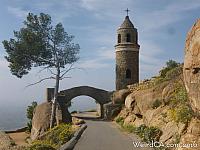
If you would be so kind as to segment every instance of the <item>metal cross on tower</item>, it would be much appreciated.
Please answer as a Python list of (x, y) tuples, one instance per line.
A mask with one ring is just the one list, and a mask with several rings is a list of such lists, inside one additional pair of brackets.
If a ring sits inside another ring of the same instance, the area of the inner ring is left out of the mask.
[(127, 17), (130, 10), (128, 8), (125, 10), (127, 13)]

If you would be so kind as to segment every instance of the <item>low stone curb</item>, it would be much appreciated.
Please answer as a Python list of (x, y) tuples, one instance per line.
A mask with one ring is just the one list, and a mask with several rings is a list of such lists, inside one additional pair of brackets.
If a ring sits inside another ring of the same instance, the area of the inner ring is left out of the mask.
[(74, 135), (70, 140), (71, 141), (69, 141), (63, 145), (61, 147), (59, 150), (73, 150), (74, 147), (81, 136), (83, 132), (87, 127), (87, 125), (85, 124), (83, 125), (76, 131)]

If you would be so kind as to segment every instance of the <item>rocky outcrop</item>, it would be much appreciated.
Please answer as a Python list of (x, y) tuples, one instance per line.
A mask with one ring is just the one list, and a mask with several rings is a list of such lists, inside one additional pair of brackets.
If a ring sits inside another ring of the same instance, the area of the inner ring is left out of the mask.
[[(180, 148), (179, 146), (178, 150), (199, 150), (200, 148), (200, 120), (195, 118), (193, 119), (192, 119), (188, 128), (187, 127), (187, 131), (186, 134), (183, 135), (180, 140), (180, 144), (185, 145), (187, 146), (183, 148)], [(189, 145), (186, 145), (187, 144)]]
[[(136, 90), (129, 94), (125, 99), (125, 107), (128, 109), (132, 110), (133, 113), (143, 115), (149, 110), (152, 109), (152, 106), (155, 100), (158, 100), (163, 101), (165, 98), (162, 93), (163, 90), (164, 88), (166, 92), (168, 92), (170, 91), (166, 89), (166, 83), (162, 83), (161, 85), (153, 87), (148, 89), (140, 90)], [(170, 90), (174, 90), (172, 89), (171, 89)]]
[(31, 137), (32, 140), (36, 140), (37, 138), (43, 134), (48, 130), (50, 125), (51, 109), (52, 107), (51, 102), (45, 102), (41, 104), (36, 107), (35, 112), (33, 116), (32, 124)]
[(200, 70), (200, 19), (198, 19), (197, 22), (196, 22), (188, 33), (186, 40), (185, 49), (184, 70), (183, 68), (184, 78), (184, 80), (187, 91), (189, 95), (189, 99), (191, 103), (193, 110), (200, 112)]
[(111, 120), (115, 117), (117, 116), (121, 109), (121, 105), (119, 104), (114, 104), (111, 102), (103, 105), (104, 113), (104, 119), (107, 120)]
[(127, 116), (124, 121), (124, 124), (127, 125), (133, 124), (136, 119), (136, 115), (132, 114), (128, 116)]
[(123, 104), (125, 101), (125, 99), (127, 96), (128, 95), (132, 92), (128, 89), (123, 89), (121, 90), (120, 90), (113, 92), (112, 96), (112, 100), (113, 104)]
[[(159, 128), (162, 132), (162, 134), (160, 138), (160, 142), (162, 142), (166, 144), (171, 144), (176, 142), (181, 136), (185, 134), (187, 126), (187, 125), (188, 124), (179, 122), (179, 123), (176, 122), (171, 119), (168, 114), (173, 106), (169, 104), (176, 91), (180, 86), (184, 88), (183, 78), (182, 74), (175, 79), (167, 81), (162, 82), (157, 85), (151, 87), (146, 89), (134, 90), (125, 98), (125, 108), (123, 108), (118, 116), (124, 118), (124, 125), (132, 125), (138, 127), (144, 124), (147, 126), (153, 126)], [(159, 101), (159, 105), (157, 107), (153, 107), (156, 101)], [(194, 130), (198, 130), (195, 127)]]
[(186, 40), (185, 49), (185, 55), (183, 73), (184, 77), (184, 81), (186, 89), (187, 90), (190, 103), (193, 109), (196, 113), (196, 118), (193, 118), (190, 123), (186, 131), (186, 133), (181, 136), (180, 143), (181, 144), (187, 146), (180, 148), (179, 146), (178, 150), (199, 150), (200, 148), (200, 120), (198, 119), (200, 114), (200, 63), (200, 20), (199, 18), (188, 33)]
[(14, 141), (5, 133), (6, 132), (0, 131), (0, 149), (7, 149), (5, 148), (9, 149), (10, 146), (11, 148), (14, 144)]
[[(52, 103), (50, 102), (44, 102), (36, 107), (34, 113), (32, 121), (31, 138), (31, 140), (35, 140), (37, 139), (47, 131), (49, 130), (50, 124), (51, 113), (52, 107)], [(64, 123), (70, 123), (72, 122), (72, 118), (70, 113), (69, 113), (67, 104), (65, 102), (64, 104), (62, 98), (64, 97), (60, 96), (58, 98), (58, 105), (56, 111), (56, 122), (57, 124)]]
[(130, 109), (134, 108), (135, 100), (135, 98), (133, 94), (129, 94), (126, 98), (125, 100), (125, 104), (126, 108)]

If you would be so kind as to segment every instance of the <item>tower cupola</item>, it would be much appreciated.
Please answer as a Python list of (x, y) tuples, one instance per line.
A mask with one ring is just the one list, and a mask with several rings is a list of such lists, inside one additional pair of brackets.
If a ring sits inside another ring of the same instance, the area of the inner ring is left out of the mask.
[(138, 47), (139, 47), (138, 42), (138, 35), (137, 30), (134, 26), (132, 22), (130, 21), (129, 16), (126, 16), (125, 19), (119, 28), (118, 28), (117, 32), (118, 36), (117, 43), (116, 47), (117, 46), (120, 44), (129, 44), (131, 43)]

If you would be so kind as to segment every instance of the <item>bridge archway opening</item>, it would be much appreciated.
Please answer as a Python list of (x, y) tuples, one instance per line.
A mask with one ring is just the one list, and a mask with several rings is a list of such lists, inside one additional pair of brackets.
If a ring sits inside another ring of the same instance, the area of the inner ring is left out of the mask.
[(100, 115), (100, 105), (95, 99), (90, 97), (91, 96), (80, 95), (82, 96), (78, 96), (72, 99), (71, 102), (71, 106), (69, 108), (69, 112), (73, 114), (73, 113), (82, 112), (90, 112), (87, 114), (90, 114), (94, 116), (95, 117), (100, 117), (101, 113)]

